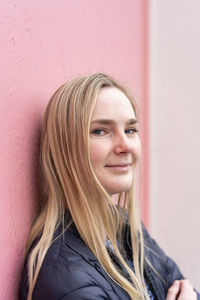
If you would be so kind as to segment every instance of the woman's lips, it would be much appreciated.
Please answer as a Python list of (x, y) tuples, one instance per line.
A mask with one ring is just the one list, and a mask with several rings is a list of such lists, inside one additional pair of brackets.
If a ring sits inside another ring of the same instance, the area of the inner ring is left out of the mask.
[(124, 163), (120, 164), (109, 164), (105, 166), (105, 167), (110, 169), (114, 171), (117, 171), (124, 172), (129, 170), (131, 165), (133, 164), (131, 163)]

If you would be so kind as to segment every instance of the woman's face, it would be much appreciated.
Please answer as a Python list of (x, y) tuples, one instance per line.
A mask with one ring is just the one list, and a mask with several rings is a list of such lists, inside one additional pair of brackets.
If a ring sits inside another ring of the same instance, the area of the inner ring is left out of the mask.
[(141, 149), (140, 140), (137, 131), (137, 122), (135, 114), (129, 99), (125, 95), (125, 94), (115, 87), (107, 87), (101, 89), (93, 112), (90, 127), (90, 157), (93, 169), (99, 181), (109, 194), (114, 194), (128, 190), (132, 184), (134, 173), (134, 169), (140, 155)]

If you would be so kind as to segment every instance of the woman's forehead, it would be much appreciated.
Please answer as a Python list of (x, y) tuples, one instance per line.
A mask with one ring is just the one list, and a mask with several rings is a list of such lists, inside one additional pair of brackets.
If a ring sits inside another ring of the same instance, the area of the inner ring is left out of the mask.
[(106, 87), (101, 89), (97, 98), (96, 102), (92, 116), (92, 120), (97, 119), (116, 119), (122, 117), (122, 116), (128, 119), (136, 118), (135, 117), (135, 113), (131, 103), (127, 96), (119, 89), (115, 87)]

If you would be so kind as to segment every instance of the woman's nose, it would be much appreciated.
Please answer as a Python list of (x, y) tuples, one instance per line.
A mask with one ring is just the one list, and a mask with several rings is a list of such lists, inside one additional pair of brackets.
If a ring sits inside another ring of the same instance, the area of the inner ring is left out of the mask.
[(131, 142), (130, 140), (125, 133), (121, 134), (116, 137), (114, 148), (115, 153), (120, 154), (127, 153), (131, 151)]

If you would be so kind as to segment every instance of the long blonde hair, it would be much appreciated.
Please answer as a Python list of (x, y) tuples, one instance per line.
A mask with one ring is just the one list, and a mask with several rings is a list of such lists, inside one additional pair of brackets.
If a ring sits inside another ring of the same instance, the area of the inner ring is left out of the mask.
[[(79, 77), (68, 82), (60, 87), (51, 98), (45, 113), (41, 141), (41, 164), (43, 176), (43, 200), (40, 206), (40, 210), (31, 229), (27, 244), (29, 290), (27, 299), (31, 300), (37, 278), (45, 256), (53, 241), (53, 236), (58, 226), (62, 223), (64, 231), (64, 216), (67, 211), (71, 217), (70, 222), (74, 222), (81, 237), (97, 258), (108, 275), (128, 293), (131, 299), (149, 299), (144, 282), (143, 269), (144, 256), (143, 251), (143, 240), (141, 226), (134, 198), (134, 186), (119, 196), (118, 207), (123, 198), (123, 208), (120, 216), (117, 208), (94, 174), (90, 160), (89, 135), (91, 117), (100, 89), (110, 86), (117, 87), (128, 97), (135, 111), (136, 110), (134, 99), (124, 87), (120, 85), (111, 77), (104, 74), (98, 73)], [(122, 235), (124, 221), (127, 209), (131, 235), (131, 241), (134, 249), (133, 254), (133, 259), (135, 272), (132, 271), (121, 254), (117, 246), (116, 237)], [(127, 279), (117, 270), (108, 253), (105, 244), (105, 232), (107, 238), (111, 241), (117, 258), (127, 271), (131, 278), (132, 282)], [(37, 239), (37, 243), (32, 249), (31, 245)]]

